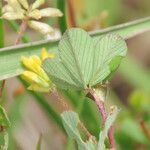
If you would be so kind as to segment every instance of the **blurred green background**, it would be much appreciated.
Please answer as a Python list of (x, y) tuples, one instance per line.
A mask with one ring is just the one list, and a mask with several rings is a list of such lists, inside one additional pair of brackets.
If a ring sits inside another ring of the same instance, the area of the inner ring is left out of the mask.
[[(112, 79), (108, 88), (107, 101), (108, 106), (113, 105), (117, 105), (121, 110), (118, 118), (115, 124), (115, 136), (118, 148), (121, 150), (150, 150), (150, 139), (144, 132), (142, 124), (144, 122), (150, 133), (150, 41), (149, 43), (150, 36), (150, 32), (146, 32), (146, 33), (139, 35), (127, 40), (128, 50), (128, 56), (123, 61), (118, 71)], [(42, 133), (42, 150), (57, 150), (68, 149), (72, 150), (75, 149), (75, 145), (71, 142), (55, 122), (51, 119), (51, 115), (45, 113), (44, 109), (37, 102), (33, 96), (26, 92), (19, 80), (15, 78), (11, 78), (6, 81), (5, 91), (4, 92), (2, 98), (0, 98), (0, 102), (6, 109), (11, 122), (11, 127), (9, 130), (10, 139), (9, 148), (11, 150), (31, 150), (35, 149), (40, 136)], [(150, 15), (150, 0), (76, 0), (72, 0), (73, 7), (75, 15), (76, 25), (88, 31), (91, 31), (108, 27), (140, 18), (145, 17)], [(59, 92), (59, 95), (77, 112), (78, 112), (81, 119), (90, 132), (98, 138), (100, 121), (97, 109), (93, 102), (88, 99), (80, 92), (76, 93), (72, 91), (68, 93), (63, 92)], [(52, 106), (52, 108), (58, 112), (64, 111), (55, 93), (44, 95), (45, 100)], [(6, 22), (5, 25), (5, 46), (13, 45), (16, 34)], [(34, 41), (42, 39), (41, 35), (37, 36), (33, 31), (29, 30), (27, 32), (31, 35), (30, 38)], [(58, 28), (58, 23), (57, 19), (48, 19), (47, 22), (57, 28)], [(57, 7), (57, 0), (52, 0), (47, 2), (46, 5), (53, 7)], [(70, 14), (66, 9), (67, 15)]]

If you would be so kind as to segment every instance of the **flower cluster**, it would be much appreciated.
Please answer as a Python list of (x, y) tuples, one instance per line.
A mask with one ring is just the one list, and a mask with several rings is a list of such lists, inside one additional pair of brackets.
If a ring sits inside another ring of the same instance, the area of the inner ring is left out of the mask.
[(42, 51), (41, 58), (35, 55), (28, 57), (23, 56), (21, 59), (21, 60), (23, 64), (28, 70), (24, 71), (21, 75), (21, 78), (27, 81), (30, 85), (28, 88), (30, 90), (41, 92), (48, 92), (53, 86), (52, 82), (51, 81), (44, 70), (42, 69), (41, 65), (43, 60), (47, 58), (53, 58), (56, 56), (53, 54), (51, 54), (47, 52), (45, 48), (43, 48)]
[(26, 0), (4, 0), (8, 3), (3, 7), (2, 11), (2, 15), (0, 18), (8, 20), (23, 20), (27, 21), (28, 26), (32, 28), (45, 35), (53, 34), (54, 33), (54, 29), (50, 26), (48, 24), (37, 21), (38, 20), (44, 17), (60, 17), (63, 15), (61, 11), (58, 9), (54, 8), (50, 8), (38, 9), (39, 7), (45, 3), (45, 0), (37, 0), (32, 4), (29, 5), (28, 1)]

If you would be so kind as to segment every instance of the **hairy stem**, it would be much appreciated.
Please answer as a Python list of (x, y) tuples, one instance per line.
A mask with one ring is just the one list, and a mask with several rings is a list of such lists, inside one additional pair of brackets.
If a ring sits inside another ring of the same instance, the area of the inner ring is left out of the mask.
[[(88, 95), (92, 100), (94, 100), (98, 108), (102, 118), (102, 127), (104, 127), (107, 117), (107, 114), (104, 102), (105, 101), (101, 100), (95, 91), (96, 90), (89, 88), (91, 89), (87, 89)], [(108, 136), (110, 145), (110, 147), (112, 150), (116, 150), (116, 145), (115, 141), (114, 134), (113, 126), (111, 126), (108, 132)]]

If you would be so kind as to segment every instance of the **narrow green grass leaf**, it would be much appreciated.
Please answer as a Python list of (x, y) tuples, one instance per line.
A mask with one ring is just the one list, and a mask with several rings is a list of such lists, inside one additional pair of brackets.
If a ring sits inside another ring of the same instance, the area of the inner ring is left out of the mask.
[[(4, 34), (3, 21), (4, 20), (0, 19), (0, 47), (1, 49), (4, 45)], [(0, 2), (0, 15), (1, 17), (1, 13), (2, 5), (1, 7), (2, 3), (1, 5), (2, 2)]]
[(59, 23), (59, 27), (62, 34), (64, 33), (67, 28), (67, 22), (66, 18), (67, 20), (66, 13), (66, 0), (57, 0), (57, 6), (60, 11), (61, 9), (61, 11), (63, 14), (63, 16), (58, 18)]

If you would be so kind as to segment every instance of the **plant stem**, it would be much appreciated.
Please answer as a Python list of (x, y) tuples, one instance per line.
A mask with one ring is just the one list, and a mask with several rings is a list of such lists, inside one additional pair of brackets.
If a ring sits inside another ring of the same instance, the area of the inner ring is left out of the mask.
[(63, 14), (63, 16), (58, 18), (59, 26), (60, 30), (62, 34), (66, 31), (67, 27), (67, 24), (66, 17), (67, 19), (66, 14), (66, 0), (57, 0), (57, 5), (58, 9), (60, 9)]
[(15, 45), (18, 45), (20, 42), (23, 35), (27, 28), (27, 25), (28, 19), (24, 19), (21, 24), (20, 28), (19, 33), (16, 40)]
[[(102, 117), (102, 127), (104, 127), (107, 117), (107, 114), (105, 106), (104, 101), (100, 99), (98, 95), (96, 94), (95, 90), (90, 88), (91, 89), (87, 89), (88, 95), (92, 100), (94, 100), (97, 106)], [(115, 141), (114, 134), (113, 126), (111, 126), (108, 132), (109, 144), (110, 142), (110, 147), (112, 150), (116, 150), (116, 145)]]
[(110, 149), (112, 150), (116, 150), (116, 144), (114, 136), (114, 130), (113, 126), (111, 126), (108, 132), (108, 136), (110, 143)]
[[(4, 30), (3, 21), (4, 20), (0, 19), (0, 48), (3, 48), (4, 46)], [(3, 80), (1, 84), (0, 91), (0, 97), (2, 97), (2, 95), (5, 83), (5, 80)], [(0, 2), (0, 16), (2, 13), (2, 2)]]
[(5, 84), (5, 82), (7, 81), (3, 80), (0, 88), (0, 97), (2, 97), (2, 95)]
[(143, 130), (143, 131), (148, 139), (150, 140), (150, 133), (147, 127), (146, 126), (144, 121), (142, 121), (141, 120), (140, 125)]
[(68, 10), (69, 14), (68, 12), (69, 22), (71, 27), (76, 27), (77, 26), (76, 22), (75, 15), (72, 3), (72, 0), (67, 0)]

